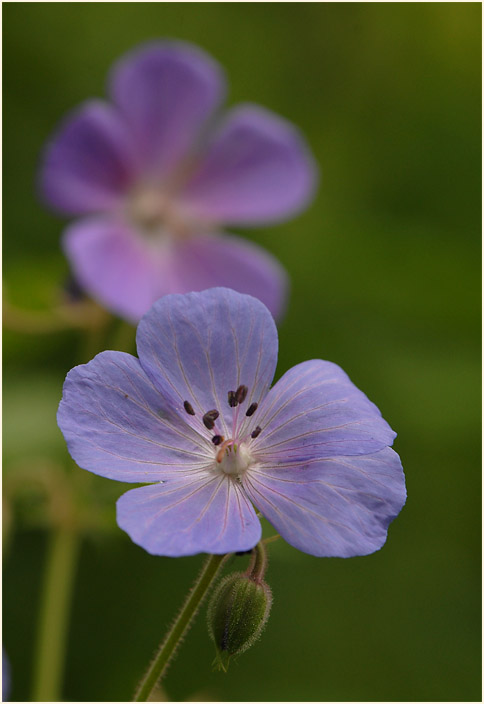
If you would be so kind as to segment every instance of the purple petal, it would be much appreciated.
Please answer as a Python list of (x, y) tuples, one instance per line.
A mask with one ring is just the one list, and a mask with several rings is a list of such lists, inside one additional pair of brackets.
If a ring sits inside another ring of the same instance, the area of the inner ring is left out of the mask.
[(135, 357), (125, 353), (108, 351), (97, 355), (90, 363), (76, 367), (67, 374), (57, 418), (59, 426), (65, 437), (70, 454), (79, 466), (102, 476), (126, 482), (143, 482), (158, 481), (176, 473), (189, 473), (194, 477), (200, 476), (213, 461), (213, 447), (196, 433), (172, 410), (171, 406), (149, 380)]
[(262, 300), (274, 316), (280, 316), (285, 306), (287, 283), (286, 273), (274, 257), (261, 248), (236, 237), (225, 237), (206, 235), (194, 236), (185, 240), (175, 240), (169, 234), (161, 235), (158, 241), (142, 235), (126, 224), (114, 218), (98, 217), (77, 221), (66, 229), (63, 246), (78, 281), (89, 294), (110, 310), (134, 322), (138, 322), (155, 301), (165, 294), (204, 290), (211, 287), (227, 285), (240, 292), (250, 294)]
[(233, 409), (228, 406), (227, 393), (241, 385), (248, 386), (247, 405), (254, 401), (259, 403), (266, 393), (273, 376), (277, 360), (277, 331), (272, 317), (266, 307), (256, 299), (228, 289), (216, 288), (200, 293), (166, 296), (157, 301), (138, 326), (137, 337), (138, 354), (143, 368), (157, 386), (166, 394), (171, 394), (175, 406), (181, 409), (186, 399), (197, 413), (196, 420), (200, 426), (200, 419), (208, 410), (217, 409), (220, 413), (221, 434), (227, 437), (232, 426)]
[(181, 291), (198, 291), (217, 286), (229, 287), (241, 293), (250, 294), (263, 302), (275, 318), (280, 317), (284, 310), (286, 301), (288, 284), (286, 272), (275, 258), (262, 248), (241, 238), (230, 236), (199, 235), (181, 243), (176, 251), (175, 271)]
[(136, 323), (162, 293), (171, 292), (172, 275), (170, 271), (172, 259), (168, 251), (164, 253), (161, 248), (151, 247), (133, 230), (126, 225), (113, 219), (103, 218), (91, 218), (76, 222), (66, 229), (63, 246), (78, 281), (85, 290), (102, 304), (114, 312)]
[(293, 367), (278, 381), (268, 394), (258, 412), (257, 424), (263, 429), (253, 445), (254, 451), (261, 462), (273, 464), (300, 464), (308, 460), (343, 455), (356, 455), (373, 453), (391, 445), (396, 435), (382, 417), (378, 409), (350, 380), (343, 370), (335, 364), (320, 360), (312, 360)]
[(110, 90), (112, 97), (132, 129), (143, 162), (155, 175), (163, 175), (179, 161), (193, 144), (204, 123), (222, 100), (224, 89), (224, 82), (220, 67), (213, 59), (199, 49), (188, 44), (176, 42), (163, 42), (146, 45), (128, 54), (115, 65), (110, 77)]
[(123, 122), (111, 106), (100, 101), (93, 101), (86, 103), (70, 115), (51, 140), (47, 147), (42, 166), (40, 186), (44, 197), (55, 208), (65, 213), (74, 215), (116, 208), (135, 177), (137, 168), (135, 164), (130, 137)]
[(304, 467), (284, 466), (280, 467), (260, 466), (247, 473), (242, 482), (250, 498), (286, 541), (295, 547), (312, 555), (324, 557), (349, 557), (369, 554), (381, 548), (386, 539), (388, 527), (404, 505), (406, 496), (404, 477), (399, 457), (392, 449), (386, 448), (375, 454), (356, 457), (336, 457), (318, 461), (309, 461)]
[(246, 105), (234, 109), (216, 134), (202, 163), (180, 195), (181, 202), (196, 216), (215, 222), (227, 222), (237, 224), (251, 224), (284, 219), (305, 207), (313, 195), (316, 177), (315, 165), (297, 129), (281, 118), (257, 106)]
[(117, 520), (120, 527), (127, 532), (133, 541), (152, 554), (177, 557), (204, 552), (215, 554), (249, 550), (258, 542), (261, 536), (261, 526), (250, 503), (241, 488), (229, 476), (209, 476), (203, 477), (183, 477), (170, 479), (166, 483), (148, 486), (132, 490), (121, 496), (117, 503)]

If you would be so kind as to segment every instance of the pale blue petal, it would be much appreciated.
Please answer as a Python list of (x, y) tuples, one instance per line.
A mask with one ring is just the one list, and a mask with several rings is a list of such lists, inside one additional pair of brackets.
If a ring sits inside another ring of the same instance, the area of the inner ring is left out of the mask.
[(173, 474), (189, 473), (193, 476), (201, 476), (213, 462), (214, 451), (209, 439), (200, 436), (175, 413), (168, 402), (148, 378), (135, 357), (125, 353), (108, 351), (100, 354), (87, 364), (77, 366), (69, 372), (65, 382), (57, 419), (71, 455), (79, 466), (102, 476), (126, 482), (147, 482), (158, 481)]
[(172, 399), (173, 408), (183, 415), (183, 401), (189, 401), (196, 413), (196, 417), (187, 417), (199, 428), (203, 414), (215, 408), (220, 412), (220, 428), (223, 435), (228, 436), (232, 425), (233, 409), (228, 406), (227, 393), (244, 384), (249, 388), (244, 408), (254, 402), (259, 403), (266, 393), (274, 374), (277, 358), (277, 333), (274, 321), (266, 307), (256, 299), (228, 289), (218, 288), (198, 293), (167, 296), (160, 299), (140, 322), (137, 334), (137, 346), (141, 364), (153, 383)]
[(120, 527), (127, 532), (133, 541), (152, 554), (179, 557), (203, 552), (217, 554), (249, 550), (258, 542), (261, 536), (261, 526), (252, 506), (241, 488), (233, 479), (223, 475), (213, 475), (204, 478), (187, 476), (170, 479), (165, 483), (134, 489), (121, 496), (117, 503), (117, 520)]
[(320, 460), (310, 460), (302, 466), (284, 465), (276, 467), (261, 465), (246, 473), (242, 482), (249, 497), (285, 540), (296, 548), (313, 555), (323, 557), (349, 557), (368, 554), (380, 549), (386, 540), (388, 527), (404, 505), (406, 496), (404, 477), (399, 457), (391, 448), (386, 448), (376, 454), (346, 457), (342, 456)]
[(312, 360), (293, 367), (272, 388), (254, 417), (262, 431), (253, 444), (254, 452), (262, 462), (274, 464), (292, 462), (297, 464), (311, 458), (321, 458), (339, 455), (356, 455), (372, 453), (391, 445), (396, 435), (381, 415), (380, 411), (350, 380), (343, 370), (335, 364), (320, 360)]

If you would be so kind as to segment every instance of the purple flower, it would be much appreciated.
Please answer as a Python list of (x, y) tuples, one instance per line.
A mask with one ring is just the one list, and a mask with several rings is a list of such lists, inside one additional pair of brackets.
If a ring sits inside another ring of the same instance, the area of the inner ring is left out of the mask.
[(250, 226), (284, 220), (306, 206), (315, 188), (315, 165), (298, 131), (285, 120), (256, 105), (244, 104), (231, 109), (224, 119), (214, 124), (214, 115), (224, 96), (224, 79), (220, 67), (209, 56), (193, 46), (177, 42), (160, 42), (145, 45), (121, 59), (114, 67), (109, 78), (110, 103), (99, 100), (88, 101), (70, 115), (47, 146), (41, 173), (41, 190), (47, 202), (62, 213), (84, 217), (68, 227), (62, 243), (78, 280), (91, 295), (118, 314), (137, 321), (161, 295), (204, 289), (221, 284), (262, 299), (276, 317), (281, 313), (285, 303), (286, 275), (279, 263), (262, 248), (234, 236), (219, 236), (222, 223)]
[(57, 418), (73, 459), (82, 467), (112, 480), (154, 483), (126, 492), (117, 502), (117, 521), (135, 542), (154, 555), (181, 556), (204, 552), (220, 554), (251, 549), (261, 537), (261, 527), (254, 506), (267, 518), (286, 541), (300, 550), (319, 556), (347, 557), (372, 553), (384, 544), (389, 524), (405, 502), (404, 476), (398, 455), (390, 447), (395, 435), (376, 408), (337, 365), (317, 359), (294, 366), (269, 390), (277, 362), (277, 333), (271, 314), (256, 298), (220, 288), (186, 295), (169, 295), (159, 300), (139, 323), (137, 334), (138, 359), (126, 353), (107, 351), (68, 372)]

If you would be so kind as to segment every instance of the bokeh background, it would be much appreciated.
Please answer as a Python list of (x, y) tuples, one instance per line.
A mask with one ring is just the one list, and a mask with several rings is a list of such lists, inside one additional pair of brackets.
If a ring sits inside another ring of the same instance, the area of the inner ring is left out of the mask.
[[(319, 357), (339, 363), (379, 407), (399, 434), (395, 446), (402, 458), (408, 482), (408, 503), (390, 529), (387, 545), (373, 556), (345, 560), (313, 558), (279, 541), (272, 545), (268, 580), (274, 592), (273, 612), (263, 638), (224, 674), (211, 672), (213, 653), (202, 613), (169, 671), (164, 695), (173, 700), (257, 701), (480, 700), (480, 253), (481, 7), (479, 3), (10, 3), (3, 6), (4, 126), (3, 265), (7, 300), (19, 307), (42, 311), (55, 303), (68, 270), (58, 244), (64, 223), (41, 206), (34, 183), (42, 146), (64, 113), (88, 97), (105, 96), (105, 76), (112, 61), (138, 43), (161, 36), (197, 42), (224, 65), (230, 84), (229, 104), (253, 100), (287, 117), (302, 128), (320, 165), (323, 178), (315, 202), (303, 215), (285, 224), (245, 233), (272, 251), (290, 271), (293, 297), (281, 327), (278, 375), (302, 360)], [(4, 331), (4, 533), (3, 636), (11, 667), (11, 700), (31, 700), (41, 588), (55, 521), (71, 534), (66, 549), (73, 557), (74, 580), (62, 698), (68, 700), (127, 700), (201, 564), (201, 556), (176, 560), (152, 557), (134, 545), (115, 525), (115, 500), (127, 487), (73, 468), (54, 418), (65, 372), (90, 356), (76, 331), (36, 335)], [(124, 331), (123, 345), (132, 346), (132, 337)]]

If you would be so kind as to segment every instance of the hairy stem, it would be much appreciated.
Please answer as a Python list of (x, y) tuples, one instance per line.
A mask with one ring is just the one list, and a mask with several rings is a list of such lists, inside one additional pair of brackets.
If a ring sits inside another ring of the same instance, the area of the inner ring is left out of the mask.
[(198, 610), (214, 581), (227, 555), (209, 555), (198, 578), (189, 593), (173, 625), (166, 635), (138, 688), (133, 701), (147, 701), (158, 680), (164, 675), (168, 665), (183, 637), (191, 625)]
[(258, 582), (262, 581), (266, 570), (268, 561), (267, 552), (263, 541), (260, 541), (254, 548), (247, 572), (251, 579)]

